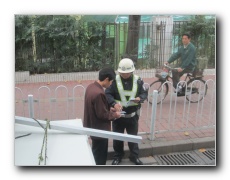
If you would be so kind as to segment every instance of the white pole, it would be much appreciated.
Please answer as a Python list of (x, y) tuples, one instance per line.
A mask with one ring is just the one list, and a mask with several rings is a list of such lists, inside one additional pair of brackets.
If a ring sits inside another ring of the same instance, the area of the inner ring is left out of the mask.
[(30, 118), (34, 118), (34, 106), (33, 99), (33, 95), (28, 95), (28, 100), (29, 112), (29, 116)]
[(152, 110), (151, 123), (150, 135), (151, 134), (150, 140), (154, 140), (155, 123), (156, 117), (157, 100), (158, 96), (158, 92), (159, 91), (155, 90), (153, 92), (153, 96), (152, 103), (153, 101), (152, 106)]
[[(105, 138), (109, 138), (118, 140), (123, 141), (138, 143), (141, 143), (142, 137), (140, 136), (125, 134), (121, 133), (117, 133), (109, 131), (95, 129), (89, 128), (79, 127), (75, 127), (68, 125), (61, 125), (53, 121), (51, 122), (50, 123), (50, 129), (63, 131), (66, 132), (79, 134), (93, 136)], [(36, 127), (40, 127), (40, 125), (44, 128), (46, 127), (46, 121), (42, 120), (37, 120), (38, 122), (30, 118), (15, 116), (15, 123), (20, 124), (32, 126)], [(38, 121), (40, 124), (39, 126)]]

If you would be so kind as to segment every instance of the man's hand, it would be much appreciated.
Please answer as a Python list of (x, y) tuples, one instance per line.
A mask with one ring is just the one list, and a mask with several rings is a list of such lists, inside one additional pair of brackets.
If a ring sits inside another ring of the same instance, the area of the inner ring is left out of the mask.
[(110, 108), (110, 112), (116, 112), (116, 109), (112, 107)]
[(111, 110), (109, 111), (114, 113), (114, 119), (115, 117), (114, 121), (115, 120), (121, 117), (121, 112), (120, 111), (116, 111), (116, 109), (112, 107), (109, 109)]
[(121, 104), (117, 103), (114, 105), (115, 110), (118, 111), (122, 111), (122, 107), (123, 108)]
[(117, 119), (121, 117), (121, 112), (115, 112), (115, 119)]
[(184, 70), (182, 68), (178, 68), (177, 70), (178, 72), (182, 72)]

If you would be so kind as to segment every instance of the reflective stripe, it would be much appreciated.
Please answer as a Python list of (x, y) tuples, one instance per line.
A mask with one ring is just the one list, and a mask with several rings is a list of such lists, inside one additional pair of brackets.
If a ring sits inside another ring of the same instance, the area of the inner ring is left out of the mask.
[(124, 102), (118, 101), (120, 100), (115, 100), (116, 103), (120, 103), (123, 107), (133, 106), (137, 106), (138, 104), (131, 101)]
[(136, 112), (134, 112), (130, 114), (125, 115), (127, 114), (125, 114), (120, 117), (126, 118), (130, 118), (135, 116), (136, 114)]
[[(116, 102), (120, 102), (121, 105), (126, 107), (131, 106), (137, 106), (138, 104), (131, 101), (129, 101), (130, 99), (134, 99), (136, 95), (138, 87), (137, 82), (137, 81), (139, 78), (139, 76), (135, 75), (133, 75), (133, 85), (132, 90), (124, 90), (123, 85), (121, 80), (120, 75), (117, 75), (116, 77), (116, 81), (117, 87), (121, 100), (119, 101), (120, 100), (115, 100)], [(129, 99), (127, 102), (126, 96), (129, 96)]]

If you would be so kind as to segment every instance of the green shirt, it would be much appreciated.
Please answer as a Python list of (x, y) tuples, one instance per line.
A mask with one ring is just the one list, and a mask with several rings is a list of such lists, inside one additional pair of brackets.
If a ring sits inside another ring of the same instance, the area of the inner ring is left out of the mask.
[(196, 50), (195, 46), (191, 43), (190, 42), (186, 48), (183, 47), (183, 46), (178, 50), (179, 51), (175, 53), (169, 58), (168, 63), (170, 63), (174, 61), (179, 58), (181, 58), (181, 65), (180, 65), (182, 69), (194, 69), (194, 68), (196, 65)]

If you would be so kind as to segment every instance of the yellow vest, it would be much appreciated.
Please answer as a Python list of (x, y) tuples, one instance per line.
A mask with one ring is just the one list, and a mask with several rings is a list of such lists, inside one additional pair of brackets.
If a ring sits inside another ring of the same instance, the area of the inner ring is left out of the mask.
[[(121, 104), (124, 107), (132, 106), (136, 106), (139, 104), (132, 102), (134, 101), (129, 101), (130, 99), (134, 99), (136, 95), (138, 87), (137, 82), (137, 81), (139, 78), (139, 76), (135, 75), (133, 75), (133, 83), (132, 90), (124, 90), (120, 75), (116, 75), (116, 81), (117, 87), (121, 100), (119, 101), (120, 100), (115, 100), (116, 102)], [(129, 96), (129, 100), (127, 102), (126, 96)]]

